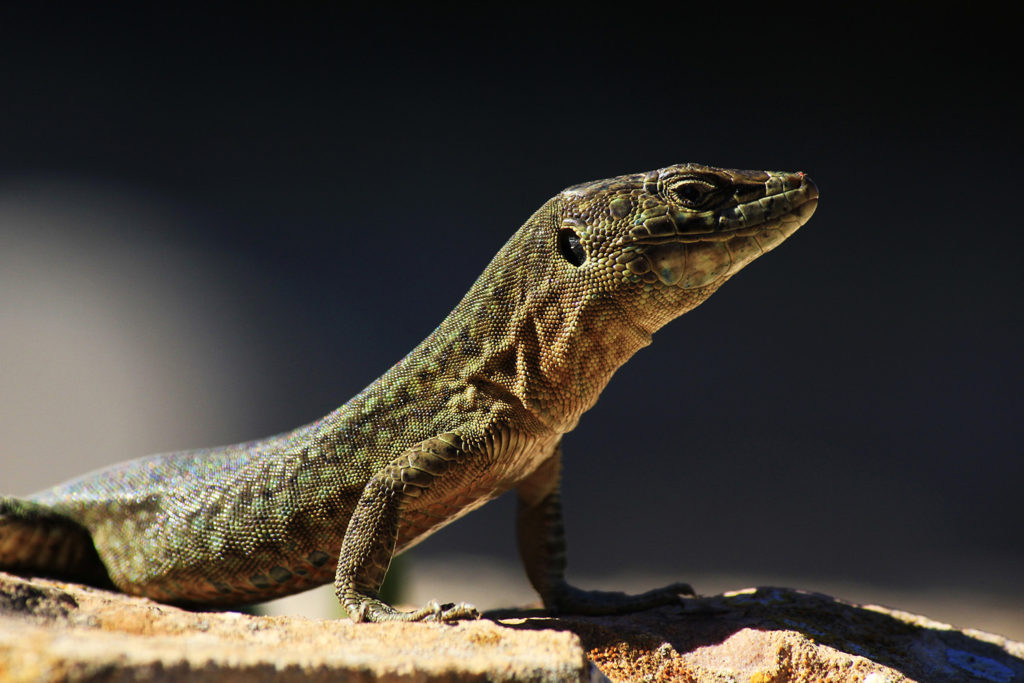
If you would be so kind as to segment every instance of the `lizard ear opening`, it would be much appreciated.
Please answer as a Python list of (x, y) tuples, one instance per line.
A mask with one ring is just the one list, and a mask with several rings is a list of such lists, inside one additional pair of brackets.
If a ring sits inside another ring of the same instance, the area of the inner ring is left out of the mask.
[(579, 267), (586, 259), (586, 253), (582, 245), (578, 234), (571, 228), (565, 227), (560, 230), (558, 234), (558, 247), (563, 258), (575, 267)]

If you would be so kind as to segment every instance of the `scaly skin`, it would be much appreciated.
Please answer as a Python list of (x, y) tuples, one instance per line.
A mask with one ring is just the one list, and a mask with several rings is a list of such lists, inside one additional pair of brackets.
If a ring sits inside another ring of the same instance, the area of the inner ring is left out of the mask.
[(338, 597), (352, 618), (369, 621), (473, 618), (477, 613), (470, 605), (430, 605), (411, 613), (398, 612), (376, 595), (392, 557), (446, 524), (513, 487), (519, 496), (517, 537), (527, 574), (551, 612), (613, 613), (675, 602), (692, 590), (680, 583), (637, 596), (576, 590), (564, 582), (564, 545), (558, 490), (562, 437), (596, 401), (612, 374), (665, 323), (697, 306), (746, 264), (781, 243), (812, 215), (818, 190), (803, 173), (744, 172), (687, 164), (570, 187), (543, 205), (509, 240), (455, 309), (427, 339), (361, 393), (319, 421), (275, 437), (227, 447), (153, 456), (116, 465), (24, 499), (0, 498), (0, 567), (74, 578), (167, 602), (212, 605), (250, 603), (293, 593), (334, 580)]

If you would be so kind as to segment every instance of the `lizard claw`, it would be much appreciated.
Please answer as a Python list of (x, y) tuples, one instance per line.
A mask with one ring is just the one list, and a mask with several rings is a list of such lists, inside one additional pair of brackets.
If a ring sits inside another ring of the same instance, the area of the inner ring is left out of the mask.
[(367, 601), (362, 603), (350, 613), (353, 620), (357, 622), (383, 622), (390, 621), (413, 622), (425, 621), (448, 622), (463, 620), (475, 620), (480, 618), (479, 610), (467, 603), (448, 603), (441, 605), (435, 600), (431, 600), (419, 609), (409, 612), (401, 612), (380, 601)]
[(431, 607), (433, 611), (429, 619), (440, 622), (444, 622), (462, 620), (475, 620), (480, 618), (480, 613), (473, 605), (463, 602), (457, 603), (447, 603), (440, 605), (435, 601), (431, 601), (424, 609)]
[(473, 605), (464, 602), (460, 602), (446, 607), (442, 615), (442, 619), (447, 620), (475, 620), (480, 619), (480, 613)]

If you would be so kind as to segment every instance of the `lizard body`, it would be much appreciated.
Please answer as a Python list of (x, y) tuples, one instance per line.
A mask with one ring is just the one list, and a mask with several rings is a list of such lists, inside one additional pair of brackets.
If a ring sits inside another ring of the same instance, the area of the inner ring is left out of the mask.
[(23, 499), (0, 497), (0, 568), (65, 576), (172, 603), (226, 605), (258, 602), (333, 581), (339, 598), (352, 618), (376, 621), (471, 618), (477, 614), (469, 605), (429, 605), (410, 613), (398, 612), (376, 596), (392, 556), (503, 492), (515, 488), (519, 498), (517, 534), (526, 572), (549, 610), (600, 613), (633, 610), (678, 600), (690, 587), (679, 583), (638, 596), (580, 591), (564, 583), (564, 549), (558, 491), (562, 437), (594, 403), (614, 372), (667, 322), (698, 305), (746, 264), (778, 245), (811, 217), (817, 203), (817, 187), (802, 173), (748, 172), (686, 164), (569, 187), (543, 205), (510, 239), (450, 315), (419, 346), (351, 400), (319, 421), (271, 438), (225, 447), (152, 456), (115, 465)]

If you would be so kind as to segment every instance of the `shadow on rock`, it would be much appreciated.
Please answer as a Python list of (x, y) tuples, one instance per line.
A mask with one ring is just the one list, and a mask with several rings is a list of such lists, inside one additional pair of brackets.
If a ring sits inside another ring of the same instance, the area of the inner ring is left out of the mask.
[[(697, 681), (725, 674), (752, 680), (855, 680), (873, 673), (930, 682), (990, 681), (997, 683), (1024, 681), (1024, 645), (994, 635), (955, 628), (922, 617), (881, 607), (854, 605), (826, 595), (784, 588), (766, 587), (686, 600), (681, 607), (669, 607), (633, 614), (601, 617), (567, 616), (552, 618), (530, 618), (511, 627), (564, 629), (578, 634), (593, 661), (615, 681), (647, 676)], [(533, 617), (534, 612), (488, 612), (490, 618)]]

